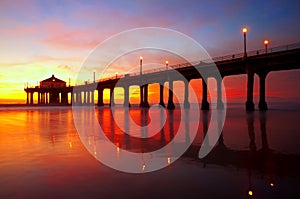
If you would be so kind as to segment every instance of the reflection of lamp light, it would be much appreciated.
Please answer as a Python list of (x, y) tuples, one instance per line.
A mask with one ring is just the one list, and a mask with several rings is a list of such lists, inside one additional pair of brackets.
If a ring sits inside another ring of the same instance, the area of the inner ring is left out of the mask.
[(249, 196), (253, 196), (253, 191), (251, 190), (249, 190), (248, 193)]
[(247, 57), (246, 48), (246, 34), (248, 31), (249, 30), (245, 27), (243, 28), (242, 29), (243, 34), (244, 36), (244, 57)]
[(167, 159), (168, 164), (172, 163), (171, 162), (171, 158), (169, 156)]
[(117, 156), (119, 159), (120, 153), (120, 143), (118, 142), (116, 144)]
[(142, 75), (142, 62), (143, 58), (144, 57), (140, 56), (140, 75)]
[(97, 154), (96, 145), (94, 142), (94, 148), (93, 146), (94, 149), (93, 151), (94, 153), (95, 158)]
[(265, 50), (266, 55), (267, 53), (267, 47), (269, 43), (269, 40), (264, 40)]
[(144, 171), (146, 166), (144, 163), (142, 166), (142, 170)]

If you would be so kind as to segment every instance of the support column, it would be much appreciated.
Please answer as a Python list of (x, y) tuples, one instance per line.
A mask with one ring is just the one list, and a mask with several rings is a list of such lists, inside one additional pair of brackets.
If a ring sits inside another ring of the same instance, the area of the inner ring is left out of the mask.
[(40, 104), (40, 94), (42, 93), (38, 92), (38, 102), (36, 103)]
[(46, 91), (45, 96), (45, 103), (48, 104), (49, 103), (48, 94)]
[(163, 97), (164, 87), (163, 83), (160, 83), (159, 87), (160, 85), (160, 100), (159, 105), (160, 105), (165, 108), (164, 100)]
[(247, 93), (246, 110), (249, 111), (254, 111), (253, 92), (254, 76), (254, 72), (250, 69), (249, 69), (247, 65)]
[(143, 85), (141, 86), (140, 87), (140, 107), (143, 107), (144, 103), (144, 99), (143, 95), (144, 89), (144, 85)]
[(68, 102), (68, 92), (65, 92), (65, 103), (67, 106)]
[(259, 110), (268, 110), (268, 108), (265, 98), (265, 83), (266, 77), (268, 73), (269, 72), (263, 72), (258, 74), (259, 76), (259, 84), (260, 88), (259, 89), (260, 93), (258, 94), (260, 94), (259, 103), (258, 108), (259, 106)]
[(92, 90), (91, 93), (91, 104), (94, 105), (95, 105), (94, 98), (94, 90)]
[(84, 97), (83, 104), (87, 104), (87, 91), (84, 91)]
[(89, 91), (87, 91), (87, 103), (88, 105), (91, 104), (91, 99), (90, 98), (91, 92)]
[(98, 101), (97, 105), (100, 106), (104, 106), (103, 99), (103, 89), (98, 89)]
[(190, 108), (190, 104), (188, 99), (189, 95), (189, 81), (184, 81), (185, 88), (184, 91), (184, 108)]
[(144, 87), (144, 106), (142, 107), (149, 108), (150, 107), (148, 101), (148, 84), (145, 84)]
[(111, 88), (110, 91), (110, 105), (111, 107), (115, 106), (114, 97), (114, 88)]
[(30, 104), (33, 104), (33, 92), (31, 92), (30, 95)]
[(29, 94), (30, 93), (26, 92), (27, 96), (26, 100), (26, 104), (29, 104)]
[(124, 107), (130, 107), (129, 98), (129, 86), (124, 86)]
[(209, 110), (209, 104), (207, 98), (207, 79), (202, 78), (202, 103), (201, 110)]
[(82, 101), (81, 92), (78, 92), (77, 95), (77, 100), (76, 101), (78, 102), (75, 102), (79, 105), (83, 104), (82, 103)]
[(79, 99), (78, 95), (79, 95), (77, 91), (74, 96), (75, 97), (75, 101), (76, 105), (80, 104), (78, 103)]
[(167, 109), (173, 109), (171, 110), (175, 109), (175, 106), (173, 102), (173, 82), (171, 79), (169, 82), (169, 93), (168, 100)]
[(45, 104), (45, 93), (41, 93), (41, 103), (44, 104)]
[(221, 110), (224, 109), (224, 104), (222, 98), (222, 83), (223, 77), (220, 78), (222, 79), (216, 79), (217, 83), (217, 109)]
[(66, 104), (64, 105), (68, 104), (68, 94), (65, 90), (64, 92), (61, 92), (61, 104)]
[(75, 101), (75, 93), (73, 92), (71, 92), (71, 104), (73, 105)]

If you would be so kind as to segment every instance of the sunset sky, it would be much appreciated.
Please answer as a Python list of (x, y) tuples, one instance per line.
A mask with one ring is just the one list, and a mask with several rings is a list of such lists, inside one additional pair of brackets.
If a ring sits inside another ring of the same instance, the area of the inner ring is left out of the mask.
[[(152, 26), (172, 29), (184, 33), (202, 45), (212, 57), (242, 52), (243, 48), (243, 36), (240, 29), (246, 25), (249, 29), (247, 36), (247, 50), (254, 50), (263, 48), (263, 39), (269, 39), (272, 47), (300, 42), (300, 1), (294, 1), (218, 1), (197, 1), (147, 0), (119, 1), (112, 0), (106, 1), (65, 1), (59, 0), (55, 1), (21, 0), (17, 1), (1, 0), (0, 5), (0, 103), (25, 103), (26, 95), (24, 88), (25, 83), (34, 86), (40, 81), (49, 77), (53, 74), (67, 83), (71, 77), (71, 84), (74, 84), (79, 70), (84, 60), (96, 46), (113, 35), (125, 30)], [(271, 73), (267, 79), (267, 100), (282, 101), (300, 101), (300, 70)], [(229, 101), (245, 101), (246, 91), (246, 79), (244, 75), (234, 77), (228, 77), (224, 80)], [(118, 74), (123, 74), (122, 66), (118, 66)], [(255, 96), (258, 91), (256, 82), (255, 89)], [(136, 57), (136, 65), (140, 59)], [(91, 81), (94, 76), (91, 72)], [(193, 86), (198, 84), (194, 82)]]

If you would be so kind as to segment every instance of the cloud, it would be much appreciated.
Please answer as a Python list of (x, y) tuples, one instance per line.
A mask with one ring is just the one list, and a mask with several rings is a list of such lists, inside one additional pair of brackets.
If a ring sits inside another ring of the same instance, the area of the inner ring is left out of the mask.
[(80, 49), (82, 50), (91, 49), (95, 47), (99, 42), (100, 41), (95, 38), (97, 38), (93, 32), (94, 31), (87, 30), (83, 30), (80, 28), (75, 28), (69, 27), (60, 22), (54, 21), (48, 21), (42, 25), (47, 32), (45, 34), (45, 38), (41, 40), (42, 44), (46, 45), (47, 47), (51, 47), (57, 49), (72, 50), (76, 50)]
[(72, 67), (68, 65), (58, 65), (57, 68), (60, 69), (61, 69), (65, 71), (70, 71), (68, 72), (73, 71), (73, 67)]

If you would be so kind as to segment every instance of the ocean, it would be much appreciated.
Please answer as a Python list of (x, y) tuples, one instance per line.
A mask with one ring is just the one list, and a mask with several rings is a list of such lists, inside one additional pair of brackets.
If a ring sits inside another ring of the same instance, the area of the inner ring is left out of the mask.
[[(299, 144), (300, 136), (299, 132), (300, 126), (300, 103), (274, 103), (269, 105), (269, 111), (262, 111), (246, 112), (243, 104), (232, 104), (227, 107), (224, 125), (221, 132), (217, 137), (206, 132), (218, 123), (212, 117), (213, 111), (200, 111), (197, 107), (192, 105), (190, 109), (185, 110), (177, 109), (170, 111), (154, 107), (149, 110), (134, 107), (127, 109), (120, 107), (111, 108), (107, 107), (97, 108), (83, 107), (76, 109), (70, 107), (53, 106), (49, 107), (27, 106), (0, 106), (0, 198), (188, 198), (300, 198), (299, 182), (300, 150)], [(205, 157), (199, 158), (199, 151), (206, 148), (211, 150)], [(79, 112), (84, 118), (77, 117)]]

